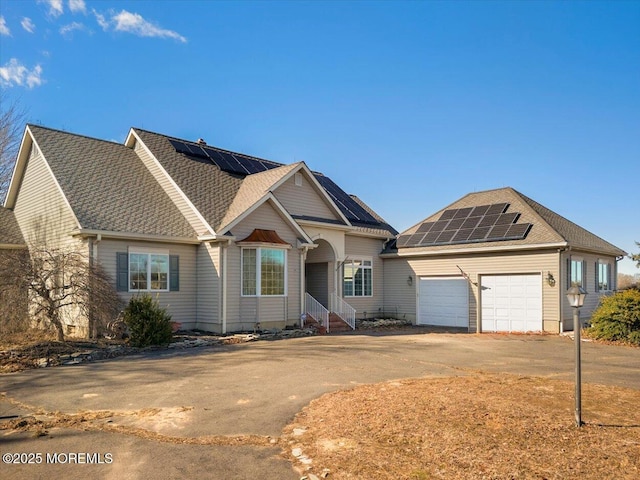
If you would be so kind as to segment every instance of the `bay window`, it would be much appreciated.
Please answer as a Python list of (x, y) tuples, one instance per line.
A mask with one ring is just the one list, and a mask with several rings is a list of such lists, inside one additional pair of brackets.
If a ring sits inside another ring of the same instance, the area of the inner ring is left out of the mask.
[(284, 296), (286, 289), (286, 250), (281, 248), (271, 248), (260, 247), (256, 248), (242, 248), (242, 296)]

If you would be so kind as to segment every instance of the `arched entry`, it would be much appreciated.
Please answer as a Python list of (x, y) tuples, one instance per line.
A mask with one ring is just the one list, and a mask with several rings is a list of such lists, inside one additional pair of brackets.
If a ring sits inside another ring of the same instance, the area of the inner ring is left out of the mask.
[(305, 290), (326, 308), (329, 308), (329, 293), (335, 290), (335, 277), (334, 273), (336, 261), (336, 256), (333, 248), (330, 243), (323, 239), (319, 239), (314, 242), (319, 246), (308, 252), (305, 264)]

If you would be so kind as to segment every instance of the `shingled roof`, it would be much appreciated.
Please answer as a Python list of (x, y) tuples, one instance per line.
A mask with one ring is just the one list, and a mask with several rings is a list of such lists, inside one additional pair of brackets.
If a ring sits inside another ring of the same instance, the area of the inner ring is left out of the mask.
[(29, 129), (83, 229), (173, 237), (196, 237), (196, 233), (132, 149), (120, 144), (33, 125), (28, 125)]
[[(583, 228), (552, 211), (510, 187), (496, 189), (468, 194), (410, 228), (400, 234), (396, 247), (403, 251), (413, 251), (423, 253), (475, 248), (522, 247), (530, 246), (543, 247), (547, 245), (563, 245), (595, 251), (617, 256), (626, 255), (624, 251)], [(502, 204), (507, 205), (507, 212), (517, 214), (517, 223), (523, 225), (530, 224), (529, 228), (521, 238), (513, 239), (486, 241), (477, 241), (447, 242), (443, 244), (416, 244), (410, 240), (407, 246), (403, 248), (403, 240), (424, 230), (423, 224), (440, 221), (445, 211), (468, 209), (472, 207), (495, 205)]]
[(26, 245), (13, 211), (0, 206), (0, 246), (4, 245), (9, 246), (21, 246)]
[[(299, 162), (288, 165), (207, 145), (208, 149), (224, 152), (238, 158), (256, 161), (270, 165), (270, 169), (263, 172), (244, 175), (224, 171), (209, 160), (177, 152), (170, 141), (180, 141), (195, 146), (194, 142), (167, 136), (137, 128), (132, 129), (148, 148), (213, 229), (218, 232), (222, 230), (256, 202), (260, 200), (277, 181), (299, 165)], [(367, 224), (352, 223), (358, 230), (379, 235), (394, 236), (397, 232), (359, 199), (351, 196), (355, 202), (374, 218), (373, 223)], [(346, 214), (344, 206), (338, 203), (336, 207)], [(322, 174), (312, 172), (316, 178), (325, 178)], [(347, 193), (339, 192), (343, 198), (348, 197)], [(327, 223), (337, 223), (328, 219)]]

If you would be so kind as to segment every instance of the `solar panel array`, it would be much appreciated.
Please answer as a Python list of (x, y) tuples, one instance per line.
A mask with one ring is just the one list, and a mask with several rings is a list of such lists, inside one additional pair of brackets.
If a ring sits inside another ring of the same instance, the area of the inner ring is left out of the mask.
[(351, 197), (329, 178), (320, 174), (313, 174), (348, 220), (351, 222), (361, 223), (371, 225), (380, 225), (380, 222), (377, 220)]
[[(284, 166), (278, 163), (234, 153), (198, 144), (189, 143), (172, 139), (168, 139), (177, 152), (199, 158), (208, 159), (225, 172), (244, 176)], [(348, 220), (352, 222), (375, 226), (380, 226), (380, 222), (376, 219), (330, 179), (322, 174), (313, 174)]]
[(530, 223), (517, 223), (521, 213), (507, 212), (509, 206), (508, 202), (495, 204), (445, 210), (437, 221), (425, 222), (420, 225), (414, 234), (399, 235), (397, 242), (398, 248), (485, 242), (525, 239), (532, 226)]
[(223, 171), (234, 174), (245, 175), (261, 172), (282, 166), (278, 163), (225, 151), (224, 150), (216, 149), (203, 145), (188, 143), (176, 140), (170, 139), (170, 142), (177, 152), (196, 157), (209, 159)]

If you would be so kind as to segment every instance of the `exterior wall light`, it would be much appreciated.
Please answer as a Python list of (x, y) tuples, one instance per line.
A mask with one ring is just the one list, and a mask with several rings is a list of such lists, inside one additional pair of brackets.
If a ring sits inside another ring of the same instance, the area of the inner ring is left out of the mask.
[(579, 314), (579, 309), (584, 305), (584, 301), (587, 293), (582, 287), (574, 285), (567, 290), (566, 296), (573, 310), (574, 337), (575, 345), (575, 421), (577, 427), (581, 427), (583, 424), (581, 418), (581, 342), (580, 338), (581, 328)]
[(411, 275), (409, 277), (408, 275), (407, 284), (408, 286), (412, 286), (413, 284), (413, 279)]
[(549, 286), (554, 287), (556, 283), (556, 281), (552, 273), (549, 271), (547, 275), (546, 280)]

